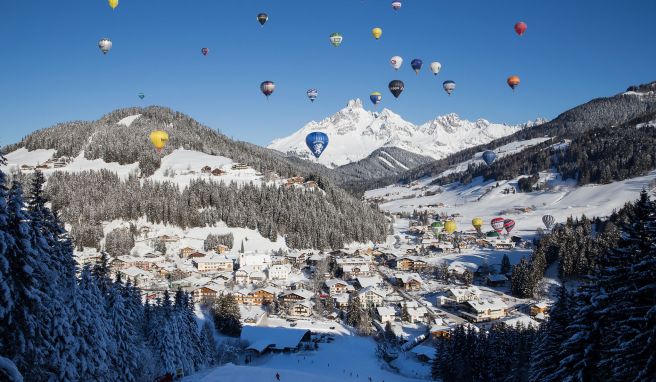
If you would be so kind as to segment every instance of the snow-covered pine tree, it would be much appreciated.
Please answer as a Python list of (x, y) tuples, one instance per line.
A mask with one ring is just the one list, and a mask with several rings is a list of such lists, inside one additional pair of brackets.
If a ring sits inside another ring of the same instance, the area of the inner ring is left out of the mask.
[(134, 382), (138, 381), (140, 367), (139, 362), (140, 358), (139, 337), (139, 333), (136, 327), (139, 323), (132, 320), (135, 318), (131, 316), (131, 310), (126, 304), (121, 289), (123, 287), (120, 283), (116, 283), (109, 288), (107, 298), (107, 320), (112, 346), (108, 346), (110, 362), (110, 371), (109, 375), (113, 375), (115, 379), (130, 382)]

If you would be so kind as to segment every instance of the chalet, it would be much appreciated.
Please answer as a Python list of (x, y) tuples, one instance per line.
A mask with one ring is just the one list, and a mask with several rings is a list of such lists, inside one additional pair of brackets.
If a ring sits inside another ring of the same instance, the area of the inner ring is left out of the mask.
[(364, 266), (356, 265), (344, 265), (342, 267), (343, 277), (348, 280), (353, 279), (359, 277), (368, 277), (374, 275), (369, 265)]
[(326, 258), (326, 256), (321, 254), (313, 254), (307, 258), (306, 263), (311, 266), (316, 266), (322, 261)]
[(311, 289), (310, 285), (305, 281), (301, 280), (299, 281), (298, 281), (291, 283), (290, 288), (290, 290), (307, 290)]
[(376, 315), (378, 319), (381, 323), (385, 324), (388, 322), (394, 322), (394, 321), (396, 317), (396, 312), (394, 308), (387, 306), (381, 306), (376, 308)]
[(226, 172), (218, 168), (216, 168), (211, 171), (211, 175), (216, 176), (221, 176), (226, 174)]
[(220, 254), (222, 254), (226, 253), (230, 251), (230, 247), (227, 246), (222, 244), (219, 244), (215, 249), (216, 252)]
[(318, 186), (316, 182), (314, 181), (308, 181), (304, 183), (304, 187), (307, 189), (311, 189), (312, 190), (318, 188)]
[(489, 274), (486, 278), (486, 284), (491, 287), (500, 287), (505, 286), (508, 280), (508, 279), (505, 275), (501, 274)]
[(286, 254), (286, 258), (290, 264), (294, 265), (298, 267), (302, 267), (305, 264), (306, 260), (306, 253), (294, 252), (287, 255)]
[(233, 170), (244, 170), (249, 169), (249, 166), (245, 164), (241, 163), (236, 163), (231, 166), (232, 171)]
[(396, 261), (396, 269), (402, 271), (408, 271), (412, 269), (413, 267), (414, 262), (411, 258), (407, 257), (405, 257)]
[(249, 267), (254, 270), (258, 270), (262, 271), (266, 269), (272, 262), (270, 254), (252, 253), (243, 253), (239, 255), (238, 262), (240, 268)]
[(249, 273), (246, 269), (242, 268), (243, 269), (238, 269), (234, 274), (235, 283), (240, 284), (247, 284), (249, 280), (248, 275), (250, 274)]
[(436, 354), (434, 346), (426, 345), (422, 344), (412, 348), (410, 351), (418, 360), (424, 363), (429, 363), (433, 362)]
[(268, 351), (279, 352), (295, 352), (303, 347), (311, 345), (311, 331), (307, 329), (302, 329), (279, 327), (267, 327), (246, 325), (241, 329), (240, 340), (247, 345), (246, 350), (257, 355), (261, 355)]
[(422, 279), (418, 274), (414, 273), (409, 274), (407, 273), (400, 273), (395, 275), (396, 279), (396, 284), (401, 288), (407, 291), (413, 291), (420, 290), (422, 285)]
[(258, 289), (251, 293), (252, 297), (252, 301), (251, 305), (261, 305), (265, 303), (272, 303), (278, 291), (274, 288), (270, 287), (265, 287), (267, 288), (262, 288)]
[(206, 165), (207, 166), (202, 167), (201, 172), (201, 173), (205, 173), (207, 174), (211, 173), (212, 169), (211, 167)]
[(233, 277), (232, 272), (224, 272), (217, 275), (213, 276), (212, 280), (213, 280), (218, 283), (224, 283), (229, 281), (233, 279)]
[(350, 299), (350, 295), (346, 293), (341, 293), (343, 294), (332, 295), (330, 296), (334, 299), (335, 305), (336, 307), (340, 309), (346, 309), (348, 305)]
[(286, 303), (293, 303), (311, 299), (314, 294), (310, 291), (300, 290), (295, 291), (286, 291), (281, 294), (279, 298), (280, 301)]
[(203, 258), (207, 255), (205, 253), (197, 252), (195, 251), (186, 256), (189, 259), (196, 259)]
[(288, 310), (288, 315), (296, 317), (310, 317), (313, 312), (313, 304), (309, 301), (305, 300), (300, 302), (293, 303)]
[(374, 287), (370, 287), (362, 289), (358, 292), (358, 296), (360, 300), (362, 307), (365, 308), (378, 307), (383, 305), (384, 299), (386, 292), (381, 290)]
[(292, 177), (287, 179), (286, 183), (287, 185), (291, 185), (296, 184), (301, 185), (303, 184), (305, 180), (304, 178), (300, 176), (295, 176), (297, 177)]
[(213, 284), (207, 284), (207, 285), (193, 289), (192, 291), (192, 295), (194, 302), (199, 303), (208, 303), (214, 301), (222, 291), (223, 287), (219, 285)]
[(274, 280), (278, 280), (287, 281), (291, 273), (291, 267), (286, 264), (276, 264), (278, 265), (273, 265), (268, 268), (269, 279)]
[(181, 249), (180, 250), (180, 257), (183, 258), (188, 258), (192, 253), (196, 252), (194, 248), (189, 247), (185, 247)]
[(165, 243), (174, 243), (179, 241), (180, 240), (179, 236), (175, 235), (162, 235), (158, 237), (159, 240)]
[(539, 302), (541, 303), (535, 303), (530, 306), (530, 315), (535, 317), (536, 316), (540, 314), (545, 314), (548, 312), (548, 308), (549, 308), (548, 304), (544, 302)]
[(132, 268), (123, 269), (119, 271), (119, 273), (130, 280), (134, 282), (142, 283), (144, 281), (152, 278), (152, 274), (139, 268), (131, 267)]
[(435, 339), (440, 338), (448, 338), (450, 337), (452, 328), (447, 325), (446, 326), (442, 323), (431, 326), (430, 330), (430, 334), (431, 338)]
[(479, 289), (475, 286), (470, 286), (466, 288), (451, 288), (447, 290), (446, 297), (453, 300), (457, 303), (463, 303), (470, 300), (476, 300), (480, 299), (481, 294)]
[(427, 322), (429, 318), (429, 314), (427, 308), (422, 306), (417, 306), (419, 307), (407, 307), (407, 311), (410, 317), (410, 322), (415, 323), (422, 323)]
[(480, 322), (500, 319), (506, 316), (508, 307), (501, 299), (497, 298), (488, 298), (490, 299), (474, 300), (467, 301), (463, 304), (464, 310), (460, 312), (461, 315), (473, 322)]
[(248, 278), (249, 282), (253, 284), (257, 284), (265, 281), (267, 278), (266, 274), (262, 271), (256, 270), (249, 273)]
[(338, 279), (332, 279), (327, 281), (326, 279), (325, 284), (328, 289), (331, 296), (354, 291), (353, 286), (342, 280)]
[(198, 271), (202, 273), (219, 272), (229, 272), (233, 270), (233, 261), (223, 256), (205, 256), (193, 258), (192, 263), (193, 266), (198, 269)]

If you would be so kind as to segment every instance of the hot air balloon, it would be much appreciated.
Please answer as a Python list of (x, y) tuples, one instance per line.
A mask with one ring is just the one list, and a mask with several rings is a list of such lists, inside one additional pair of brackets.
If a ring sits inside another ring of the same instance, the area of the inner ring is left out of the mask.
[(481, 228), (483, 224), (483, 222), (482, 218), (478, 217), (474, 217), (476, 218), (472, 219), (472, 225), (480, 235), (481, 232)]
[(209, 49), (205, 47), (201, 49), (201, 53), (205, 56), (207, 56), (207, 55), (209, 51)]
[(393, 9), (397, 11), (402, 7), (402, 3), (399, 1), (393, 1), (392, 4), (391, 3)]
[(508, 234), (512, 231), (515, 226), (515, 221), (511, 219), (505, 219), (503, 225), (505, 229)]
[(452, 234), (457, 228), (457, 227), (456, 223), (452, 220), (449, 220), (444, 223), (444, 232), (445, 230), (448, 234)]
[(318, 159), (323, 152), (326, 148), (329, 142), (328, 136), (322, 132), (312, 132), (306, 136), (306, 144), (310, 150), (313, 155)]
[(430, 68), (434, 75), (437, 75), (441, 69), (441, 64), (438, 62), (433, 62), (430, 64)]
[(545, 215), (542, 217), (542, 221), (545, 226), (549, 231), (555, 222), (555, 218), (551, 215)]
[(402, 81), (398, 80), (394, 80), (389, 83), (388, 87), (390, 91), (394, 96), (396, 98), (398, 98), (401, 93), (403, 92), (404, 88), (404, 84)]
[(525, 22), (521, 22), (521, 21), (514, 25), (514, 29), (516, 33), (520, 36), (522, 36), (525, 32), (527, 28), (527, 24)]
[(150, 138), (151, 142), (154, 147), (160, 153), (167, 143), (169, 139), (168, 133), (162, 130), (156, 130), (152, 132), (151, 131)]
[(106, 54), (111, 50), (112, 46), (112, 41), (107, 38), (103, 38), (98, 42), (98, 46), (104, 55), (105, 54)]
[(382, 36), (382, 29), (378, 27), (372, 29), (372, 33), (373, 37), (377, 40)]
[(432, 223), (431, 227), (433, 231), (435, 237), (438, 237), (442, 231), (443, 227), (443, 223), (439, 221), (437, 221)]
[(381, 102), (382, 98), (382, 94), (379, 92), (372, 92), (369, 97), (371, 101), (374, 105), (376, 105)]
[(111, 8), (114, 9), (119, 5), (119, 0), (108, 0), (108, 3)]
[(329, 39), (330, 39), (331, 44), (335, 47), (339, 47), (341, 44), (343, 40), (343, 38), (341, 34), (335, 32), (331, 34)]
[(411, 62), (411, 66), (413, 70), (414, 70), (416, 74), (420, 74), (419, 73), (423, 65), (423, 61), (420, 59), (413, 59)]
[(318, 96), (318, 90), (316, 89), (308, 89), (306, 93), (308, 98), (312, 103)]
[(145, 95), (143, 92), (139, 92), (141, 93), (138, 93), (138, 96), (140, 99), (144, 99)]
[(483, 151), (482, 158), (489, 167), (496, 159), (496, 154), (494, 151), (490, 150)]
[(403, 58), (399, 56), (394, 56), (390, 59), (390, 63), (395, 70), (398, 70), (401, 66), (403, 62)]
[(513, 75), (513, 76), (508, 77), (507, 81), (508, 87), (509, 85), (514, 92), (514, 90), (520, 83), (520, 78), (517, 76)]
[(271, 81), (265, 81), (261, 83), (260, 88), (261, 92), (268, 98), (274, 92), (275, 88), (275, 83)]
[(504, 225), (504, 218), (500, 217), (499, 217), (492, 219), (490, 225), (491, 223), (492, 228), (499, 234), (503, 231)]
[(454, 89), (455, 91), (456, 85), (457, 84), (453, 81), (449, 80), (443, 82), (443, 87), (444, 89), (447, 93), (449, 95), (451, 94)]
[(265, 26), (264, 25), (268, 20), (268, 15), (265, 13), (260, 13), (257, 15), (257, 19), (261, 26)]

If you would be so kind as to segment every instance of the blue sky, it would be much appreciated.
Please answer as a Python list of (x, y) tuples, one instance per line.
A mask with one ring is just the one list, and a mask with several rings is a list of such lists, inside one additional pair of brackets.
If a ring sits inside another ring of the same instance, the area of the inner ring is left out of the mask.
[[(351, 98), (367, 99), (371, 91), (383, 92), (382, 105), (417, 124), (453, 111), (468, 119), (484, 118), (497, 122), (517, 123), (538, 117), (553, 118), (564, 110), (596, 97), (619, 93), (629, 85), (656, 80), (656, 34), (653, 29), (656, 0), (534, 0), (528, 1), (450, 0), (404, 0), (402, 9), (394, 13), (388, 0), (342, 0), (320, 1), (296, 0), (259, 1), (241, 0), (122, 0), (113, 12), (105, 0), (23, 0), (6, 2), (0, 14), (0, 116), (2, 122), (0, 144), (14, 142), (30, 132), (62, 121), (95, 119), (112, 110), (130, 106), (165, 105), (184, 113), (235, 138), (261, 144), (296, 131), (308, 121), (321, 119), (337, 111)], [(393, 79), (403, 79), (407, 88), (398, 100), (390, 95), (386, 85)], [(263, 80), (274, 80), (278, 87), (268, 102), (258, 89)], [(115, 43), (111, 52), (103, 57), (96, 45), (101, 37), (109, 37)], [(514, 94), (504, 82), (510, 74), (519, 74), (523, 82)], [(339, 32), (345, 37), (342, 46), (334, 49), (327, 40), (331, 32)], [(449, 98), (440, 86), (448, 78), (457, 82), (458, 88)], [(401, 55), (406, 61), (397, 73), (389, 66), (390, 56)], [(413, 58), (423, 58), (424, 68), (417, 77), (408, 65)], [(522, 38), (515, 35), (512, 25), (521, 19), (529, 25)], [(305, 96), (307, 88), (319, 88), (319, 99), (312, 105)], [(436, 78), (429, 72), (428, 63), (438, 60), (444, 67)], [(255, 19), (258, 12), (268, 12), (270, 19), (263, 29)], [(376, 42), (370, 32), (375, 25), (383, 28), (383, 37)], [(207, 58), (200, 54), (202, 46), (211, 49)], [(143, 102), (136, 97), (140, 91), (147, 95)]]

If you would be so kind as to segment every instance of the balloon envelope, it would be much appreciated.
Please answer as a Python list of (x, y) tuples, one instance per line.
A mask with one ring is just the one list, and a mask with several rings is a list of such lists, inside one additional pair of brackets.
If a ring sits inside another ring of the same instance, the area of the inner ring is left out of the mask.
[(98, 42), (98, 46), (104, 55), (105, 54), (106, 54), (111, 50), (112, 46), (112, 41), (107, 38), (103, 38)]
[(382, 98), (382, 94), (379, 92), (372, 92), (370, 95), (370, 99), (373, 104), (376, 105), (381, 102)]
[(340, 46), (343, 40), (343, 38), (341, 34), (337, 33), (332, 33), (329, 38), (332, 45), (336, 47)]
[(328, 137), (325, 133), (321, 132), (312, 132), (306, 136), (306, 144), (310, 150), (313, 155), (317, 158), (319, 158), (328, 145), (329, 141)]
[(373, 37), (377, 40), (382, 36), (382, 29), (377, 27), (372, 29), (372, 33)]
[(525, 22), (521, 22), (521, 21), (514, 25), (514, 29), (516, 33), (520, 36), (522, 36), (525, 32), (527, 28), (527, 24)]
[(491, 150), (487, 150), (482, 154), (482, 158), (489, 167), (495, 160), (497, 156), (495, 152)]
[(493, 219), (492, 219), (490, 224), (495, 231), (500, 234), (502, 231), (504, 227), (504, 218), (498, 217)]
[(444, 231), (445, 231), (450, 234), (451, 234), (456, 231), (457, 226), (455, 222), (451, 220), (450, 220), (444, 223)]
[(482, 227), (483, 223), (483, 222), (482, 218), (478, 217), (474, 217), (476, 218), (472, 219), (472, 226), (478, 230)]
[(411, 62), (411, 66), (417, 75), (421, 69), (423, 65), (423, 61), (420, 59), (413, 59)]
[(542, 221), (545, 226), (547, 229), (551, 229), (551, 228), (555, 222), (555, 218), (551, 215), (545, 215), (542, 217)]
[(306, 93), (311, 102), (315, 102), (314, 101), (318, 96), (318, 90), (316, 89), (308, 89)]
[(402, 3), (399, 1), (393, 1), (391, 5), (394, 10), (398, 10), (402, 7)]
[(436, 75), (437, 75), (441, 69), (441, 64), (438, 62), (432, 62), (430, 65), (431, 70), (435, 76)]
[(201, 49), (201, 53), (205, 56), (208, 54), (209, 50), (209, 49), (204, 47), (204, 48)]
[(515, 221), (511, 219), (505, 219), (503, 225), (505, 229), (508, 234), (514, 229), (515, 225)]
[(398, 80), (394, 80), (389, 83), (388, 87), (390, 91), (394, 96), (396, 98), (398, 98), (401, 93), (403, 92), (404, 88), (404, 84), (402, 81)]
[(261, 91), (267, 98), (274, 92), (275, 88), (275, 83), (271, 81), (265, 81), (261, 83), (260, 88)]
[(399, 56), (394, 56), (390, 59), (390, 63), (392, 67), (396, 70), (397, 70), (401, 67), (403, 62), (403, 58)]
[(115, 9), (119, 4), (119, 0), (108, 0), (109, 6), (113, 9)]
[(268, 20), (268, 15), (265, 13), (260, 13), (257, 15), (257, 19), (259, 23), (263, 26)]
[(508, 86), (509, 86), (514, 90), (520, 83), (520, 78), (517, 76), (513, 75), (513, 76), (508, 77), (507, 82)]
[(156, 130), (152, 132), (151, 131), (150, 138), (152, 144), (158, 152), (162, 150), (165, 146), (169, 139), (168, 133), (162, 130)]
[(456, 83), (454, 81), (448, 80), (443, 82), (443, 87), (449, 96), (456, 87)]
[(139, 93), (138, 96), (140, 99), (144, 99), (145, 95), (144, 93)]

